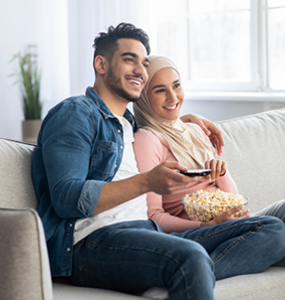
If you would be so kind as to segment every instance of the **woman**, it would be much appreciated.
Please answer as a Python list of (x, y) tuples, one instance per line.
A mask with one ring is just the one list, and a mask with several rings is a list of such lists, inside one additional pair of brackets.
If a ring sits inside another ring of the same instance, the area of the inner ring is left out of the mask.
[[(237, 188), (227, 168), (226, 162), (217, 159), (216, 151), (210, 144), (207, 137), (199, 126), (190, 123), (184, 124), (179, 118), (180, 111), (184, 100), (184, 94), (179, 73), (174, 63), (169, 58), (158, 56), (151, 56), (148, 70), (149, 80), (143, 91), (141, 99), (134, 106), (135, 115), (139, 129), (135, 135), (134, 147), (136, 158), (140, 172), (145, 172), (164, 161), (177, 161), (191, 169), (211, 168), (213, 173), (205, 178), (195, 178), (188, 187), (171, 195), (161, 196), (154, 193), (148, 193), (147, 198), (149, 218), (155, 220), (165, 232), (183, 232), (191, 228), (208, 225), (214, 225), (236, 219), (231, 215), (232, 210), (221, 214), (209, 222), (190, 221), (180, 199), (185, 194), (195, 192), (200, 189), (214, 190), (218, 188), (226, 192), (237, 193)], [(285, 217), (285, 205), (283, 201), (255, 215), (271, 215), (279, 217), (284, 221)], [(245, 211), (242, 218), (249, 217), (249, 211)]]

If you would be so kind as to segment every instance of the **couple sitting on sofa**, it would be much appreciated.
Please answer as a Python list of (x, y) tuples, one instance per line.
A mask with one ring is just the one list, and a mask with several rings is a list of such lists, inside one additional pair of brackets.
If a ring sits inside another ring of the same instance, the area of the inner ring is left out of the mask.
[[(178, 116), (183, 100), (183, 95), (179, 74), (173, 63), (163, 57), (148, 58), (149, 51), (148, 38), (144, 32), (130, 24), (120, 24), (115, 28), (109, 27), (108, 33), (103, 33), (95, 39), (94, 66), (96, 78), (93, 88), (87, 88), (85, 96), (73, 97), (65, 100), (53, 108), (44, 120), (33, 156), (33, 180), (39, 203), (38, 211), (43, 222), (50, 258), (52, 276), (70, 276), (74, 285), (104, 288), (133, 293), (142, 292), (152, 287), (163, 287), (168, 289), (170, 299), (214, 299), (213, 291), (216, 280), (238, 275), (261, 272), (281, 259), (285, 252), (285, 225), (277, 218), (266, 216), (248, 218), (248, 210), (242, 218), (233, 218), (232, 214), (241, 208), (236, 207), (205, 224), (188, 220), (180, 202), (180, 195), (201, 188), (213, 189), (217, 187), (236, 193), (236, 188), (224, 162), (217, 160), (215, 149), (209, 145), (206, 135), (197, 126), (180, 122)], [(192, 179), (173, 171), (201, 167), (212, 168), (212, 173), (208, 178)], [(133, 152), (133, 131), (136, 127), (133, 117), (126, 107), (129, 102), (135, 102), (135, 111), (139, 126), (146, 127), (136, 133)], [(137, 171), (136, 158), (141, 172)], [(139, 99), (144, 86), (143, 98)]]

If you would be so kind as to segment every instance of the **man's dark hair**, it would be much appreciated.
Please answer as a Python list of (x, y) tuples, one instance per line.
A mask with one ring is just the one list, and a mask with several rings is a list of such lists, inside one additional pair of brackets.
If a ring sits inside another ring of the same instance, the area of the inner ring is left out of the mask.
[(93, 65), (94, 67), (94, 62), (96, 55), (101, 55), (107, 58), (110, 63), (113, 55), (119, 48), (118, 44), (118, 40), (124, 38), (134, 39), (140, 41), (145, 47), (148, 55), (150, 54), (150, 50), (149, 39), (148, 35), (141, 29), (136, 27), (132, 24), (128, 23), (121, 23), (115, 27), (111, 26), (108, 29), (107, 33), (103, 32), (99, 33), (97, 37), (94, 40), (93, 46), (95, 50), (93, 60)]

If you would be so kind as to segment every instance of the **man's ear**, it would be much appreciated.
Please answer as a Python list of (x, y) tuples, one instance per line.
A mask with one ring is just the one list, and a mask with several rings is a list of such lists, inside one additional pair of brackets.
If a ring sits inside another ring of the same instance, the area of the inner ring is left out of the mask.
[(94, 67), (97, 72), (98, 73), (102, 75), (103, 75), (107, 72), (108, 66), (108, 60), (104, 57), (100, 55), (97, 55), (94, 60)]

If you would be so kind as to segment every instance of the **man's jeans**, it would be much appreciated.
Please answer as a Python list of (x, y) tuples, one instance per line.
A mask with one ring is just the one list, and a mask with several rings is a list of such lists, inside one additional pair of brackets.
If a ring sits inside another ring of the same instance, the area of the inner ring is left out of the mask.
[(209, 300), (214, 299), (213, 291), (216, 280), (238, 275), (261, 272), (281, 259), (285, 252), (285, 228), (283, 222), (277, 218), (264, 216), (237, 220), (213, 226), (195, 228), (182, 233), (176, 233), (166, 234), (157, 230), (157, 226), (152, 220), (127, 222), (111, 225), (97, 230), (89, 236), (74, 246), (74, 252), (72, 280), (75, 285), (110, 289), (124, 292), (135, 293), (142, 292), (152, 287), (163, 287), (168, 289), (170, 299), (194, 299)]

